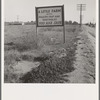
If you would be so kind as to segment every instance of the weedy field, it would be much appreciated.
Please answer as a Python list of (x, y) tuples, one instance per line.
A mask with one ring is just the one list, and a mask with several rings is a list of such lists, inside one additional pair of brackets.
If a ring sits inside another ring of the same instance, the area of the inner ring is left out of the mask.
[(36, 26), (34, 25), (8, 25), (10, 26), (5, 26), (4, 33), (4, 82), (7, 83), (64, 83), (69, 82), (69, 80), (62, 77), (68, 77), (64, 74), (71, 72), (76, 69), (73, 67), (73, 63), (75, 60), (75, 52), (77, 44), (77, 40), (80, 38), (76, 38), (80, 30), (81, 31), (78, 25), (65, 25), (65, 35), (66, 41), (63, 45), (63, 28), (61, 27), (54, 27), (38, 28), (38, 34), (36, 34)]

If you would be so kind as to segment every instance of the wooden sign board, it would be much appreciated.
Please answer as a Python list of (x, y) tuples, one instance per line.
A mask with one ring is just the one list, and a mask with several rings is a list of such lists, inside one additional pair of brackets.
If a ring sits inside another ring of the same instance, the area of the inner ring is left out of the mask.
[(50, 6), (46, 7), (36, 7), (36, 26), (39, 27), (44, 27), (59, 26), (64, 26), (64, 6)]

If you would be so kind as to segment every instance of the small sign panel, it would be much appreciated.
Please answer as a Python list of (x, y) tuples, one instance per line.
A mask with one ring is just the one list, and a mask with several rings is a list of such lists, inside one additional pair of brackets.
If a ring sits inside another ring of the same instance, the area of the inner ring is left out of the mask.
[(56, 26), (64, 26), (64, 15), (63, 10), (64, 12), (64, 7), (62, 6), (51, 6), (47, 7), (36, 7), (36, 21), (37, 27), (41, 27)]

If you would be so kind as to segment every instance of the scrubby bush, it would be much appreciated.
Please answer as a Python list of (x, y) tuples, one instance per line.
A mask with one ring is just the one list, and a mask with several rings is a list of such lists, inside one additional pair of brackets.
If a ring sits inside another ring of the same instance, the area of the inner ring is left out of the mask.
[(40, 57), (41, 58), (37, 57), (39, 58), (35, 58), (35, 61), (40, 61), (42, 62), (40, 66), (39, 67), (34, 69), (30, 72), (27, 73), (27, 74), (20, 78), (21, 82), (26, 83), (58, 83), (62, 81), (63, 79), (63, 81), (67, 81), (69, 80), (65, 80), (59, 76), (62, 75), (62, 74), (70, 72), (74, 70), (74, 67), (72, 65), (73, 62), (67, 57), (63, 57), (65, 58), (60, 59), (56, 57), (55, 59), (55, 57), (51, 58), (43, 57), (44, 58)]

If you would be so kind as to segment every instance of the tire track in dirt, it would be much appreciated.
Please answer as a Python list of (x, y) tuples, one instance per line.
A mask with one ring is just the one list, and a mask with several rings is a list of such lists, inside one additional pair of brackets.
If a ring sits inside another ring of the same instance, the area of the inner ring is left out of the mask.
[(77, 48), (75, 58), (76, 56), (76, 61), (74, 61), (74, 65), (75, 69), (73, 72), (66, 74), (68, 75), (69, 83), (95, 83), (95, 37), (89, 33), (88, 27), (87, 29), (84, 25), (82, 28), (82, 31), (77, 38), (80, 38), (77, 43)]

